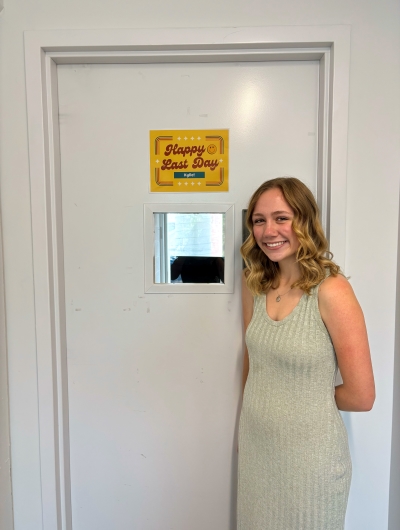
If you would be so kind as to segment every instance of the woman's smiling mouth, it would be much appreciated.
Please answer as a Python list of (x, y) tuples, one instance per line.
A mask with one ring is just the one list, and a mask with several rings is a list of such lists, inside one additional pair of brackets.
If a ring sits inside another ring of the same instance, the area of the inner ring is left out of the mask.
[(280, 248), (281, 246), (287, 242), (287, 240), (283, 241), (282, 241), (271, 243), (266, 243), (264, 244), (268, 247), (266, 248), (273, 249)]

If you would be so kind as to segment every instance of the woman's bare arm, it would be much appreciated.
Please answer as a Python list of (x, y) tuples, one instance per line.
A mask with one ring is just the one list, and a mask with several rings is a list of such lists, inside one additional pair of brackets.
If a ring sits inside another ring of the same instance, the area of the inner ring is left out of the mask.
[(319, 305), (321, 316), (331, 337), (334, 346), (343, 383), (336, 387), (335, 397), (338, 408), (344, 411), (368, 411), (372, 408), (375, 398), (375, 388), (367, 333), (363, 314), (360, 306), (348, 281), (343, 276), (339, 275), (335, 277), (329, 277), (321, 284), (319, 292)]
[[(242, 307), (244, 327), (244, 332), (246, 332), (248, 326), (252, 318), (253, 312), (253, 295), (249, 290), (247, 286), (245, 278), (244, 273), (242, 273)], [(249, 371), (249, 358), (247, 348), (245, 345), (244, 353), (243, 366), (242, 389), (243, 393), (245, 387)]]

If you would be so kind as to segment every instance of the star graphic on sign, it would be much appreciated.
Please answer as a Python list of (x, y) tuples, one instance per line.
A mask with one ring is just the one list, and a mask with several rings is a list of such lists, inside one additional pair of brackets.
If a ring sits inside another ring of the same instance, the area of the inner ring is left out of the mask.
[(158, 158), (156, 161), (157, 165), (159, 162)]
[(192, 182), (191, 185), (194, 186), (194, 182)]
[(184, 140), (187, 140), (187, 137), (185, 137)]
[(192, 142), (194, 139), (193, 135), (191, 138)]
[(176, 138), (179, 140), (181, 140), (181, 137)]
[(197, 183), (199, 187), (201, 184), (199, 181), (198, 183)]
[(189, 183), (185, 182), (185, 186), (189, 185), (187, 184)]
[(198, 137), (197, 140), (201, 140), (201, 137)]
[(179, 182), (178, 185), (181, 186), (181, 182)]
[(220, 159), (219, 162), (222, 163), (223, 161), (223, 159)]

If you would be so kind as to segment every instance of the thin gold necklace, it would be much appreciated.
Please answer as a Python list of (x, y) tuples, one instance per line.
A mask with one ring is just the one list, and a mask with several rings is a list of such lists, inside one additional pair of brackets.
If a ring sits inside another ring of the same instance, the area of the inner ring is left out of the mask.
[(276, 298), (276, 302), (280, 302), (281, 298), (287, 294), (289, 293), (292, 288), (292, 286), (288, 291), (281, 295), (279, 293), (278, 296)]

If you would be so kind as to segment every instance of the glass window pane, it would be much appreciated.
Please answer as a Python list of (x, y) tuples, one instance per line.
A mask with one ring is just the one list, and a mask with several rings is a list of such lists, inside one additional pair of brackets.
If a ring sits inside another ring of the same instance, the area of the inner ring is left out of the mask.
[(225, 214), (221, 213), (154, 213), (155, 239), (154, 257), (155, 269), (155, 283), (224, 283), (224, 262)]

